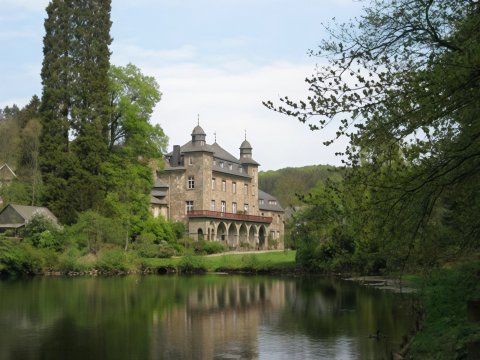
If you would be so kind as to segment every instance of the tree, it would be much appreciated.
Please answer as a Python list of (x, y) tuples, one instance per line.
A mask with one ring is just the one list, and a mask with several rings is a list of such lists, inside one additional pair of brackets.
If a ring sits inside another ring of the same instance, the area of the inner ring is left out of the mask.
[(107, 134), (109, 114), (109, 84), (108, 75), (111, 38), (109, 34), (111, 23), (110, 18), (111, 4), (110, 0), (52, 0), (47, 8), (47, 17), (45, 21), (44, 58), (41, 75), (43, 87), (41, 112), (43, 129), (41, 140), (41, 165), (43, 180), (45, 184), (45, 203), (65, 222), (70, 223), (74, 221), (77, 213), (93, 207), (101, 207), (105, 192), (105, 184), (100, 173), (101, 164), (107, 157)]
[[(307, 79), (312, 94), (304, 101), (294, 101), (286, 97), (281, 100), (285, 104), (277, 107), (270, 101), (267, 106), (282, 113), (293, 116), (317, 130), (338, 121), (337, 137), (346, 136), (350, 137), (350, 146), (346, 150), (347, 164), (356, 171), (348, 172), (349, 180), (365, 186), (366, 194), (374, 194), (370, 206), (380, 209), (369, 217), (376, 217), (377, 235), (387, 236), (402, 258), (400, 268), (434, 238), (441, 239), (444, 233), (463, 222), (450, 211), (453, 205), (456, 213), (466, 217), (472, 210), (461, 204), (466, 198), (476, 198), (478, 191), (477, 184), (480, 174), (480, 124), (478, 116), (480, 105), (480, 34), (480, 5), (478, 1), (392, 0), (375, 0), (356, 24), (344, 24), (331, 29), (332, 39), (323, 42), (318, 52), (311, 55), (326, 55), (330, 64), (319, 69), (315, 75)], [(469, 217), (472, 221), (464, 234), (455, 232), (456, 244), (446, 244), (438, 240), (435, 252), (445, 254), (456, 245), (465, 248), (478, 247), (479, 220)], [(464, 200), (451, 204), (452, 194), (458, 194)]]
[(102, 171), (107, 180), (106, 213), (110, 216), (121, 219), (124, 226), (126, 249), (133, 229), (138, 229), (140, 223), (149, 217), (150, 191), (153, 185), (151, 163), (156, 161), (165, 150), (168, 140), (159, 125), (152, 125), (150, 117), (156, 104), (161, 98), (158, 84), (153, 77), (143, 75), (138, 68), (131, 64), (124, 67), (112, 66), (110, 70), (110, 96), (112, 109), (109, 125), (110, 140), (109, 145), (110, 154), (108, 160), (103, 165)]

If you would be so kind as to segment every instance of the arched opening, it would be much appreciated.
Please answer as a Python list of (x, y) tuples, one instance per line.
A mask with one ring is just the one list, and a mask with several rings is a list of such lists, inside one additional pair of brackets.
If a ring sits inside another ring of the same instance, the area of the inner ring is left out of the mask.
[(225, 241), (226, 239), (227, 233), (227, 229), (225, 223), (221, 222), (218, 226), (217, 231), (217, 240), (220, 241)]
[(258, 233), (259, 241), (259, 248), (261, 249), (265, 249), (266, 247), (266, 230), (264, 226), (262, 225), (259, 230), (259, 235)]
[(235, 224), (230, 224), (230, 226), (228, 230), (228, 245), (231, 247), (235, 247), (238, 245), (237, 240), (237, 228)]
[(204, 238), (204, 236), (203, 229), (199, 228), (198, 227), (197, 234), (197, 240), (203, 240)]
[(248, 232), (247, 228), (245, 224), (243, 224), (240, 226), (239, 233), (239, 245), (244, 249), (248, 249), (249, 247), (248, 236)]
[(249, 243), (251, 248), (256, 249), (255, 236), (256, 232), (255, 230), (255, 226), (251, 225), (248, 234), (248, 243)]

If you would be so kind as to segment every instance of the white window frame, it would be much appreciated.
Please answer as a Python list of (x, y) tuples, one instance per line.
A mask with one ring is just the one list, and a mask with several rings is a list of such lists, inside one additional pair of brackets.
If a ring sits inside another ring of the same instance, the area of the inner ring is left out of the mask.
[(194, 176), (188, 176), (187, 183), (187, 189), (189, 189), (190, 190), (195, 188), (195, 181)]
[(232, 213), (236, 214), (237, 212), (237, 204), (236, 202), (232, 202)]
[(210, 209), (211, 211), (215, 211), (215, 200), (211, 200)]
[(194, 202), (189, 200), (185, 202), (186, 208), (185, 207), (186, 214), (187, 214), (192, 211), (193, 211), (194, 207)]
[(221, 201), (221, 212), (224, 213), (226, 212), (226, 203), (225, 201)]
[(225, 192), (226, 192), (226, 180), (222, 180), (222, 191)]

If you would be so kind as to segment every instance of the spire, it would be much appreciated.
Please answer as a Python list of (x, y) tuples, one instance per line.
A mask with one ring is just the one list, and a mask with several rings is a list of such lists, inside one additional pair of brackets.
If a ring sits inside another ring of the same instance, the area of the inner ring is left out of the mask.
[(205, 141), (206, 135), (203, 129), (200, 127), (199, 122), (199, 114), (197, 114), (197, 125), (193, 130), (191, 135), (192, 137), (192, 144), (195, 145), (205, 145)]

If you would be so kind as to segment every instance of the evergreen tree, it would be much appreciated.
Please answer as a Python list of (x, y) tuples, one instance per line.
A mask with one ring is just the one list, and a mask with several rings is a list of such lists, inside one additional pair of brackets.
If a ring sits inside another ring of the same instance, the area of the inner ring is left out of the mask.
[(41, 109), (43, 130), (41, 140), (41, 167), (45, 189), (45, 202), (62, 221), (69, 223), (75, 220), (76, 213), (94, 207), (99, 207), (103, 201), (105, 188), (100, 171), (101, 165), (107, 155), (107, 134), (109, 114), (109, 87), (108, 74), (110, 53), (108, 47), (111, 42), (109, 32), (111, 25), (110, 16), (111, 0), (52, 0), (47, 8), (48, 17), (45, 21), (44, 56), (42, 71), (43, 96)]

